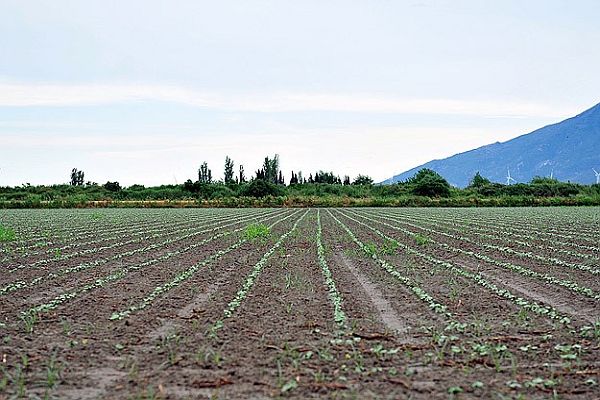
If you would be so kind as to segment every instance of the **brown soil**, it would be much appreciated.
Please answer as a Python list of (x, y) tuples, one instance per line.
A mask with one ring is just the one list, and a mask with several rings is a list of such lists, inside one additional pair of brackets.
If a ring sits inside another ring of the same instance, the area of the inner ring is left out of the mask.
[[(345, 328), (334, 321), (334, 306), (316, 253), (316, 210), (279, 210), (271, 220), (262, 210), (251, 210), (269, 225), (289, 215), (273, 227), (268, 238), (251, 240), (205, 265), (142, 308), (119, 320), (109, 319), (113, 313), (141, 304), (153, 291), (220, 251), (236, 245), (243, 232), (233, 233), (139, 269), (127, 269), (154, 260), (213, 235), (203, 235), (55, 279), (0, 297), (0, 400), (16, 397), (75, 399), (186, 398), (416, 398), (563, 398), (586, 399), (599, 397), (600, 326), (588, 329), (600, 316), (598, 302), (552, 285), (483, 263), (464, 255), (451, 254), (432, 244), (420, 246), (413, 239), (392, 229), (341, 210), (320, 210), (326, 262), (337, 288), (346, 317)], [(551, 306), (573, 318), (568, 325), (523, 308), (480, 285), (420, 257), (401, 250), (383, 251), (385, 242), (366, 227), (344, 216), (356, 218), (414, 249), (472, 272), (479, 271), (491, 282), (527, 300)], [(127, 226), (127, 212), (141, 219), (131, 229), (143, 229), (142, 222), (176, 213), (171, 220), (201, 227), (211, 210), (156, 210), (140, 218), (133, 210), (102, 210), (112, 217), (103, 226), (115, 230)], [(378, 256), (445, 307), (451, 315), (436, 312), (352, 241), (329, 212), (350, 228), (361, 242), (374, 245)], [(125, 249), (117, 249), (49, 265), (44, 269), (24, 268), (12, 274), (2, 269), (0, 283), (34, 279), (50, 271), (105, 257)], [(259, 261), (304, 214), (304, 218), (266, 261), (249, 290), (231, 316), (224, 313), (252, 273)], [(20, 319), (21, 312), (71, 292), (78, 294), (32, 320)], [(126, 270), (126, 274), (90, 291), (80, 292), (81, 287)], [(83, 231), (81, 211), (73, 210), (60, 215), (74, 214), (68, 229)], [(33, 214), (47, 225), (60, 221), (48, 211)], [(500, 255), (464, 243), (462, 247), (496, 258)], [(29, 263), (26, 253), (12, 256), (15, 263)], [(225, 232), (248, 224), (242, 223), (215, 232)], [(35, 236), (40, 229), (21, 230)], [(501, 255), (514, 263), (521, 260)], [(161, 242), (159, 236), (147, 244)], [(476, 210), (483, 219), (485, 211)], [(559, 271), (554, 265), (547, 271)]]

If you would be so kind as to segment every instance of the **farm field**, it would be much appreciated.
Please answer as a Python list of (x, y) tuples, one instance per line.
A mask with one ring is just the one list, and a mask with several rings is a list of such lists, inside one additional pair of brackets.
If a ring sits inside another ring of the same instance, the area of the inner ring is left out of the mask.
[(2, 210), (0, 226), (11, 231), (0, 244), (0, 399), (17, 398), (96, 399), (297, 398), (402, 398), (581, 399), (600, 398), (600, 207), (570, 208), (228, 209)]

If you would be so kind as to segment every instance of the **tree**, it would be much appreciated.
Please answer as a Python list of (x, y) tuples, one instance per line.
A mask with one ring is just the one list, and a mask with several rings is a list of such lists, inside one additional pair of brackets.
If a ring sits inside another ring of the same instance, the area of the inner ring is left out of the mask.
[(450, 185), (443, 177), (436, 172), (430, 169), (425, 168), (418, 171), (413, 177), (408, 180), (412, 192), (417, 195), (435, 197), (448, 197), (450, 194)]
[(275, 184), (279, 183), (279, 156), (276, 154), (272, 159), (267, 156), (264, 160), (262, 170), (262, 178), (257, 175), (257, 179), (262, 179), (268, 182)]
[(289, 183), (290, 185), (297, 184), (298, 184), (298, 179), (297, 175), (295, 175), (294, 171), (291, 171), (291, 177)]
[(71, 174), (71, 179), (70, 184), (73, 186), (82, 186), (84, 183), (84, 172), (82, 171), (78, 171), (77, 168), (73, 168)]
[(225, 160), (224, 175), (224, 180), (225, 184), (231, 184), (235, 183), (234, 178), (234, 172), (233, 170), (234, 166), (234, 162), (227, 155)]
[(355, 185), (372, 185), (374, 181), (373, 180), (372, 178), (366, 175), (361, 175), (360, 173), (354, 180), (352, 184)]
[(474, 176), (471, 181), (469, 187), (474, 188), (483, 188), (481, 187), (487, 186), (491, 184), (490, 180), (481, 176), (480, 172), (478, 171)]
[(122, 188), (119, 183), (120, 182), (111, 182), (109, 181), (103, 185), (104, 188), (109, 191), (114, 192), (118, 192), (122, 190)]
[(350, 179), (351, 178), (347, 175), (344, 176), (343, 185), (349, 185), (351, 184)]
[(207, 184), (212, 182), (212, 174), (211, 170), (207, 167), (207, 162), (203, 162), (198, 172), (199, 172), (199, 177), (198, 181), (202, 184)]
[(246, 183), (246, 179), (244, 171), (244, 169), (243, 165), (240, 164), (239, 171), (239, 184), (241, 184)]

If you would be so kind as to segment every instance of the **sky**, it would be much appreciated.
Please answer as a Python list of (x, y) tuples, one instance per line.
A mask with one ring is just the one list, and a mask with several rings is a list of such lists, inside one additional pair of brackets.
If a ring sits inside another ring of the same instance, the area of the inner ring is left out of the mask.
[(196, 180), (199, 165), (206, 160), (216, 178), (222, 179), (225, 155), (252, 175), (267, 155), (279, 154), (284, 175), (289, 180), (291, 170), (307, 173), (322, 170), (353, 177), (361, 173), (380, 181), (428, 161), (498, 141), (504, 141), (577, 114), (600, 102), (600, 2), (593, 0), (471, 0), (423, 0), (183, 1), (1, 0), (0, 5), (0, 185), (68, 183), (72, 167), (84, 170), (87, 181), (154, 185)]

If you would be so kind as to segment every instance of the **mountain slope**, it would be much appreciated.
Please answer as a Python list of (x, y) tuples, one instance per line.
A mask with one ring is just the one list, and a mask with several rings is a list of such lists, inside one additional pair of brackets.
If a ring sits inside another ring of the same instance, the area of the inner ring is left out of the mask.
[(465, 187), (477, 171), (492, 181), (505, 183), (508, 169), (512, 178), (519, 182), (528, 182), (535, 176), (550, 176), (552, 172), (555, 179), (588, 184), (596, 181), (592, 167), (600, 172), (600, 103), (585, 112), (556, 124), (550, 125), (502, 143), (495, 143), (439, 160), (434, 160), (390, 178), (381, 183), (388, 184), (406, 180), (414, 175), (419, 169), (429, 168), (441, 174), (454, 186)]

